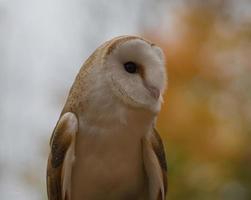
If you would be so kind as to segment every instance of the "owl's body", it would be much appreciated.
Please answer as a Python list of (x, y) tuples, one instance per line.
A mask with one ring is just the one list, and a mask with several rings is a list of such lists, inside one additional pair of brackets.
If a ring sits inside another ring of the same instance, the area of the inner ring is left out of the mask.
[[(74, 167), (73, 167), (71, 192), (72, 191), (73, 199), (79, 200), (82, 199), (91, 199), (95, 200), (102, 199), (116, 200), (141, 199), (147, 199), (145, 195), (147, 190), (146, 178), (144, 172), (141, 150), (141, 138), (145, 132), (141, 131), (137, 132), (135, 130), (118, 125), (117, 127), (107, 127), (107, 130), (100, 133), (98, 131), (95, 133), (101, 135), (89, 134), (78, 134), (76, 145), (76, 158)], [(115, 124), (118, 123), (115, 119)], [(132, 134), (135, 137), (132, 139)]]
[[(85, 63), (81, 69), (72, 87), (58, 123), (54, 131), (51, 141), (51, 152), (48, 163), (47, 176), (47, 184), (49, 200), (125, 200), (129, 199), (136, 200), (164, 200), (166, 192), (166, 166), (163, 146), (161, 141), (154, 129), (154, 125), (161, 102), (161, 98), (165, 85), (165, 75), (164, 64), (161, 50), (150, 43), (140, 38), (132, 36), (125, 36), (116, 38), (102, 45)], [(136, 63), (141, 68), (135, 71), (132, 63)]]

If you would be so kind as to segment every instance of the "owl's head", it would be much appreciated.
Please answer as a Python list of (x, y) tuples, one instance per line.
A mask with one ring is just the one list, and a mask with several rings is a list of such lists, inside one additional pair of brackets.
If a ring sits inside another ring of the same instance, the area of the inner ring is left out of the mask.
[(155, 112), (159, 112), (162, 100), (162, 96), (164, 92), (166, 84), (166, 76), (164, 55), (161, 49), (157, 46), (141, 38), (133, 36), (124, 36), (111, 40), (105, 48), (103, 62), (104, 74), (112, 90), (112, 93), (126, 104), (132, 107), (143, 108)]
[(105, 105), (109, 102), (115, 104), (114, 99), (119, 102), (135, 110), (137, 108), (146, 110), (156, 114), (159, 111), (163, 100), (162, 98), (166, 85), (166, 75), (164, 54), (159, 47), (139, 37), (133, 36), (122, 36), (113, 39), (105, 43), (99, 48), (94, 53), (87, 61), (83, 70), (88, 71), (90, 82), (92, 83), (90, 92), (92, 101), (96, 100), (96, 105)]

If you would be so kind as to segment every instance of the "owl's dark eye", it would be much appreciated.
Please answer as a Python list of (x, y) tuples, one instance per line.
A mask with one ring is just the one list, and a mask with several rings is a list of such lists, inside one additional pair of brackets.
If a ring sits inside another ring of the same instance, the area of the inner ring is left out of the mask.
[(127, 72), (130, 73), (137, 73), (138, 69), (138, 65), (135, 63), (130, 61), (125, 63), (124, 62), (124, 67)]

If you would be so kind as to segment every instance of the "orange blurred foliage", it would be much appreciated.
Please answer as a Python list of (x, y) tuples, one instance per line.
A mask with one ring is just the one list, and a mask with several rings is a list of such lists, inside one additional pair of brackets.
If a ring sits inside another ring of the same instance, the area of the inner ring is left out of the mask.
[(166, 143), (169, 163), (169, 196), (171, 200), (186, 199), (201, 200), (208, 199), (212, 200), (237, 199), (251, 199), (251, 105), (251, 56), (251, 20), (239, 20), (238, 24), (228, 13), (231, 1), (219, 1), (219, 3), (198, 3), (204, 1), (195, 1), (196, 3), (185, 6), (175, 13), (176, 26), (174, 31), (178, 36), (173, 39), (157, 36), (153, 30), (146, 33), (146, 37), (160, 45), (164, 49), (167, 58), (168, 84), (168, 89), (165, 96), (165, 102), (158, 121), (158, 129)]

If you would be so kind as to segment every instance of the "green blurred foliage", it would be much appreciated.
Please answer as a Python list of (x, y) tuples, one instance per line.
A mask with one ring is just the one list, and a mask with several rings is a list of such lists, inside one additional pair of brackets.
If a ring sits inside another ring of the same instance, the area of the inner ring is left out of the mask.
[(174, 17), (176, 37), (172, 39), (156, 36), (154, 31), (146, 33), (147, 37), (161, 45), (166, 54), (168, 74), (168, 89), (165, 96), (165, 102), (158, 121), (158, 129), (166, 143), (169, 171), (168, 175), (169, 187), (168, 199), (175, 200), (251, 200), (251, 194), (251, 66), (251, 19), (243, 17), (236, 18), (230, 13), (231, 1), (192, 1), (176, 12)]

